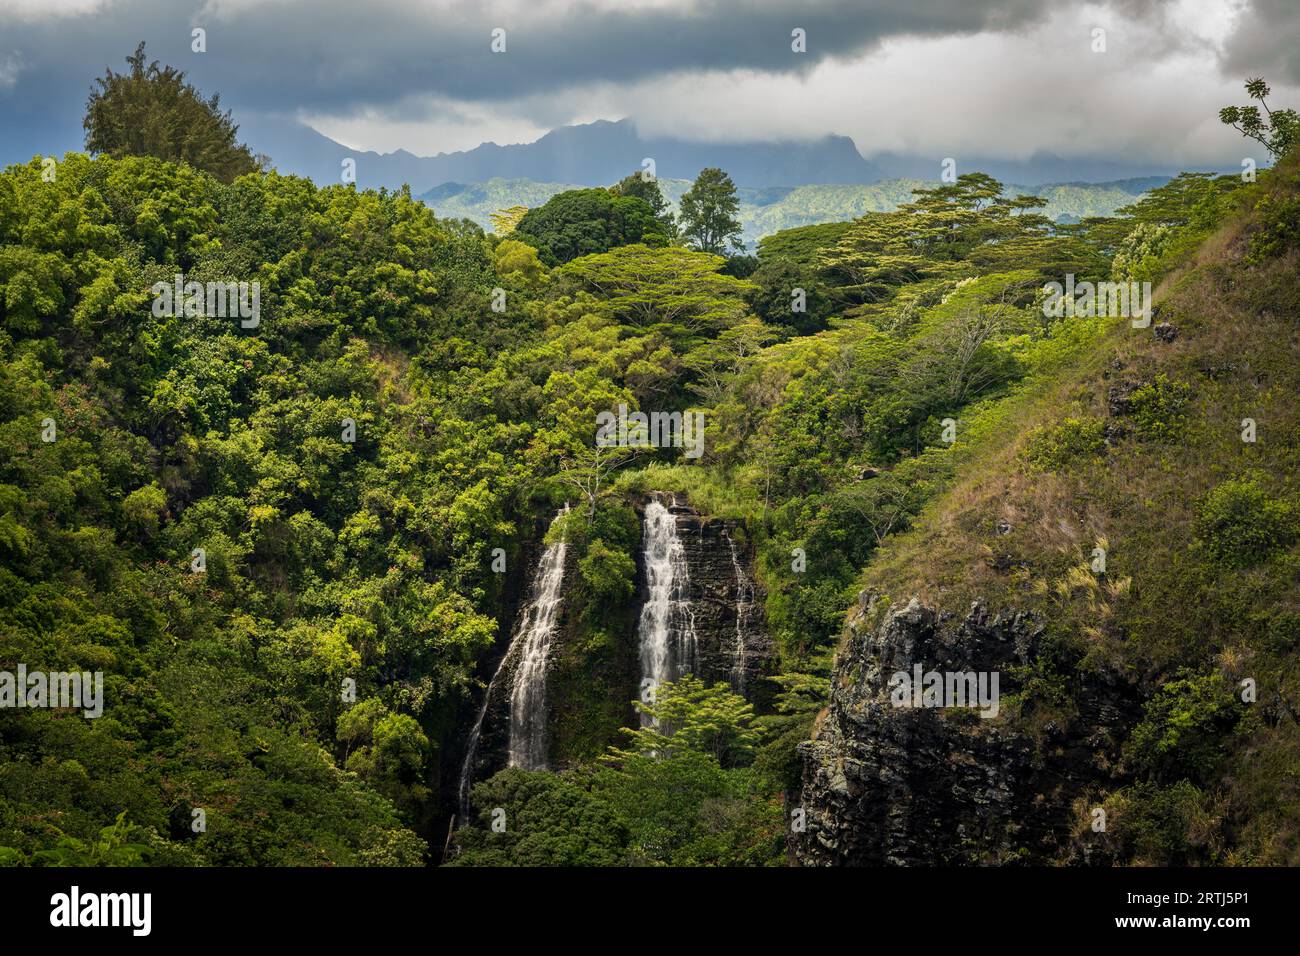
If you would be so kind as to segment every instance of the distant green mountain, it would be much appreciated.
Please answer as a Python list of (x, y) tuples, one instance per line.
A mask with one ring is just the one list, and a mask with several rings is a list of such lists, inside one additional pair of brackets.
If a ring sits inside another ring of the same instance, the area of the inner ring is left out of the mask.
[[(810, 185), (795, 187), (738, 188), (744, 242), (752, 248), (761, 237), (785, 229), (828, 222), (851, 220), (873, 211), (890, 211), (910, 199), (914, 189), (934, 182), (916, 179), (890, 179), (867, 185)], [(468, 218), (491, 230), (490, 214), (513, 205), (539, 206), (558, 192), (586, 187), (569, 183), (538, 182), (533, 180), (496, 178), (473, 184), (445, 183), (418, 197), (444, 218)], [(1028, 187), (1007, 185), (1007, 193), (1038, 195), (1049, 201), (1044, 213), (1058, 222), (1075, 222), (1091, 216), (1109, 216), (1142, 194), (1168, 181), (1163, 177), (1147, 177), (1102, 183), (1067, 183)], [(660, 179), (665, 196), (675, 209), (682, 195), (690, 186), (690, 180)]]

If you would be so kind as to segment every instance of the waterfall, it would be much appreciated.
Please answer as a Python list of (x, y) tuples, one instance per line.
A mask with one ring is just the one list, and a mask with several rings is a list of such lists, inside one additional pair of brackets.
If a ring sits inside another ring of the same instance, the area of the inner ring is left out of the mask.
[[(503, 680), (510, 679), (510, 717), (508, 765), (530, 770), (545, 769), (547, 748), (546, 672), (550, 647), (562, 601), (561, 595), (567, 546), (561, 541), (546, 546), (531, 582), (528, 603), (520, 610), (511, 642), (488, 686), (467, 743), (467, 750), (460, 777), (458, 793), (462, 819), (468, 814), (470, 790), (473, 784), (474, 768), (484, 720), (498, 684)], [(551, 524), (568, 514), (567, 502)]]
[[(510, 702), (509, 765), (529, 770), (547, 769), (547, 719), (546, 674), (550, 649), (562, 600), (561, 590), (567, 548), (565, 542), (561, 541), (547, 547), (536, 573), (533, 584), (533, 598), (526, 611), (520, 636), (523, 642), (519, 662), (515, 670)], [(555, 520), (569, 513), (567, 504)]]
[[(689, 576), (684, 549), (678, 534), (675, 516), (659, 500), (652, 500), (646, 505), (643, 535), (645, 570), (649, 594), (641, 612), (638, 628), (643, 696), (646, 688), (657, 688), (663, 683), (694, 672), (696, 667), (696, 636), (693, 613), (689, 599)], [(642, 726), (650, 724), (648, 716), (642, 714)]]
[(745, 682), (747, 675), (747, 649), (745, 640), (749, 618), (754, 604), (754, 586), (744, 571), (739, 559), (735, 543), (728, 532), (724, 529), (723, 533), (728, 543), (735, 576), (735, 609), (736, 615), (734, 656), (730, 682), (734, 691), (743, 695), (745, 690)]
[(460, 776), (458, 787), (458, 802), (462, 824), (468, 819), (470, 790), (473, 783), (474, 762), (476, 757), (483, 723), (497, 680), (501, 673), (500, 664), (486, 691), (470, 735), (467, 742), (467, 749)]

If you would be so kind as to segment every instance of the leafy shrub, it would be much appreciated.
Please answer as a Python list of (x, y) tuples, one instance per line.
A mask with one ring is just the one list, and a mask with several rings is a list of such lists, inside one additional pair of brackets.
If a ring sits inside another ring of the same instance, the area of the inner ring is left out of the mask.
[(1288, 250), (1300, 245), (1300, 196), (1292, 195), (1281, 200), (1270, 194), (1262, 197), (1256, 207), (1260, 228), (1251, 238), (1248, 261), (1254, 263), (1279, 256)]
[(1144, 438), (1156, 441), (1170, 441), (1182, 433), (1182, 414), (1191, 397), (1192, 390), (1189, 385), (1171, 379), (1162, 372), (1152, 381), (1136, 389), (1130, 399), (1131, 414), (1139, 434)]
[(62, 833), (52, 848), (36, 851), (31, 861), (37, 865), (68, 867), (107, 866), (138, 866), (149, 862), (151, 852), (147, 845), (136, 841), (147, 836), (143, 829), (128, 822), (126, 810), (117, 815), (114, 825), (101, 828), (98, 838), (86, 840)]
[(1297, 531), (1294, 510), (1287, 502), (1271, 498), (1252, 478), (1242, 478), (1224, 482), (1211, 491), (1201, 505), (1197, 519), (1197, 532), (1203, 545), (1215, 560), (1231, 566), (1247, 566), (1264, 560), (1275, 551), (1295, 541)]
[(1105, 448), (1105, 424), (1102, 419), (1093, 417), (1065, 418), (1055, 425), (1040, 428), (1030, 437), (1026, 457), (1034, 466), (1044, 470), (1058, 470), (1075, 460), (1103, 455)]
[(1218, 673), (1180, 678), (1164, 684), (1146, 704), (1144, 718), (1134, 730), (1126, 750), (1126, 757), (1136, 771), (1149, 774), (1162, 781), (1184, 778), (1203, 780), (1211, 776), (1223, 753), (1226, 736), (1236, 724), (1240, 713), (1230, 687)]
[(595, 603), (616, 603), (628, 599), (634, 591), (635, 562), (628, 554), (612, 549), (602, 539), (595, 539), (588, 545), (586, 555), (579, 560), (578, 569), (591, 601)]
[(1168, 248), (1175, 232), (1169, 225), (1141, 222), (1119, 243), (1111, 268), (1112, 276), (1118, 281), (1151, 281), (1155, 273), (1154, 265)]
[(1127, 857), (1141, 865), (1164, 866), (1215, 863), (1218, 857), (1218, 819), (1207, 795), (1189, 781), (1184, 780), (1164, 788), (1148, 782), (1136, 785), (1112, 799), (1116, 810), (1114, 832)]

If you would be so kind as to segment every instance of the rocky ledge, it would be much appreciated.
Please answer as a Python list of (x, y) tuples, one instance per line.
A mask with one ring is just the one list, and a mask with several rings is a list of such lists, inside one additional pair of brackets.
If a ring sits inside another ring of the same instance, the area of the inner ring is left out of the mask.
[[(1034, 661), (1044, 631), (1025, 613), (992, 614), (978, 601), (962, 619), (939, 614), (914, 599), (905, 607), (884, 612), (866, 596), (851, 621), (832, 676), (830, 701), (811, 740), (799, 746), (803, 765), (801, 789), (789, 798), (792, 856), (800, 865), (873, 865), (1042, 863), (1065, 860), (1076, 852), (1070, 843), (1079, 812), (1074, 802), (1108, 777), (1116, 758), (1113, 727), (1133, 717), (1128, 687), (1102, 673), (1078, 680), (1077, 717), (1037, 727), (1033, 734), (1010, 719), (1006, 699), (1019, 691), (1016, 669)], [(1000, 715), (984, 719), (977, 708), (898, 706), (895, 673), (915, 674), (919, 672), (999, 674)]]

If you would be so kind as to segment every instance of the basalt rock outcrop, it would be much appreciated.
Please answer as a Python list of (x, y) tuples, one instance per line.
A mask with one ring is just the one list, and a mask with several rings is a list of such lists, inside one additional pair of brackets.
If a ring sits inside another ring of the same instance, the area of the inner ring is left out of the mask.
[(1031, 663), (1038, 654), (1043, 630), (1032, 618), (1019, 613), (995, 614), (976, 601), (963, 619), (942, 615), (916, 601), (880, 615), (874, 601), (865, 599), (853, 615), (832, 676), (830, 701), (811, 740), (800, 745), (803, 773), (800, 793), (790, 795), (792, 858), (801, 865), (877, 865), (1046, 863), (1071, 857), (1071, 834), (1079, 825), (1078, 798), (1109, 777), (1117, 760), (1117, 728), (1135, 719), (1133, 697), (1124, 682), (1102, 673), (1081, 680), (1077, 717), (1028, 730), (1003, 710), (987, 720), (974, 708), (897, 706), (891, 698), (891, 677), (898, 672), (913, 674), (918, 663), (924, 672), (998, 672), (1001, 701), (1020, 691), (1017, 668)]

